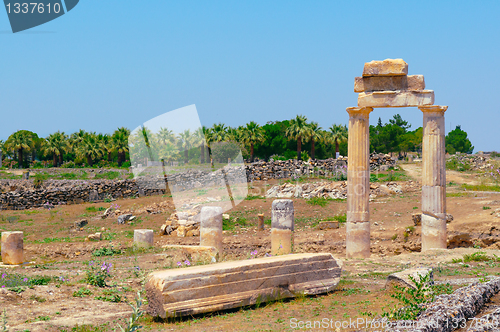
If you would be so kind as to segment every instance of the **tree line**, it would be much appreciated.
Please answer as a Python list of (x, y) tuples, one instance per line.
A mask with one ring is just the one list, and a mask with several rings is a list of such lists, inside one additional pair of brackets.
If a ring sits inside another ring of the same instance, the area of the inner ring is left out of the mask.
[[(69, 135), (59, 131), (42, 138), (35, 133), (25, 130), (16, 131), (4, 142), (0, 140), (0, 150), (11, 165), (21, 168), (41, 166), (57, 166), (74, 167), (82, 165), (87, 166), (115, 166), (130, 167), (130, 158), (152, 160), (181, 161), (185, 163), (208, 163), (213, 156), (223, 162), (225, 157), (242, 151), (243, 157), (253, 163), (255, 158), (266, 159), (318, 159), (335, 158), (339, 155), (347, 156), (348, 127), (341, 124), (335, 124), (324, 130), (317, 122), (309, 121), (304, 115), (298, 115), (293, 119), (281, 121), (271, 121), (262, 126), (252, 121), (243, 126), (233, 128), (222, 123), (215, 124), (211, 127), (202, 127), (177, 133), (162, 126), (157, 132), (143, 126), (132, 134), (129, 129), (122, 127), (109, 134), (81, 131)], [(409, 152), (420, 152), (422, 147), (422, 127), (409, 131), (411, 125), (397, 113), (388, 123), (382, 124), (380, 117), (376, 126), (370, 126), (370, 152), (395, 153), (403, 157)], [(446, 150), (450, 153), (461, 152), (472, 153), (473, 147), (467, 137), (466, 133), (458, 126), (446, 136)], [(213, 150), (213, 146), (224, 147)], [(220, 151), (230, 153), (224, 155)], [(230, 142), (234, 144), (222, 145)]]

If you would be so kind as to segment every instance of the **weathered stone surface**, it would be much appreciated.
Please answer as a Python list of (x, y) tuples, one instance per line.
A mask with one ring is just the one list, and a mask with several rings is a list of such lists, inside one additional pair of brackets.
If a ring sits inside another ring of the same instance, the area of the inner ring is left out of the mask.
[(219, 260), (219, 253), (216, 247), (209, 246), (205, 246), (183, 245), (169, 245), (171, 244), (162, 246), (166, 250), (173, 249), (179, 252), (180, 255), (186, 255), (190, 261), (195, 262), (202, 262), (206, 263), (210, 262), (214, 263)]
[(432, 105), (434, 104), (434, 90), (429, 90), (413, 91), (407, 90), (409, 91), (376, 91), (367, 93), (363, 92), (358, 95), (358, 107), (414, 107)]
[(339, 223), (336, 221), (321, 221), (320, 223), (319, 221), (318, 227), (320, 230), (335, 229), (339, 228)]
[[(413, 214), (412, 217), (412, 221), (413, 221), (415, 226), (420, 226), (421, 224), (422, 218), (422, 214), (420, 213), (416, 214)], [(446, 223), (449, 223), (454, 220), (454, 219), (453, 215), (449, 214), (447, 214), (446, 217)]]
[(138, 229), (134, 230), (134, 244), (141, 247), (148, 247), (153, 246), (154, 242), (153, 240), (154, 236), (154, 234), (153, 230), (145, 229)]
[(23, 252), (23, 232), (19, 231), (12, 232), (1, 232), (1, 256), (3, 264), (11, 265), (15, 265), (22, 264), (24, 259)]
[(209, 206), (201, 208), (201, 216), (200, 239), (200, 246), (210, 246), (215, 247), (218, 251), (220, 256), (222, 256), (223, 249), (222, 240), (222, 208), (220, 207)]
[(359, 77), (355, 77), (354, 92), (362, 92), (385, 91), (410, 90), (424, 90), (425, 86), (424, 75), (410, 75), (408, 76), (379, 76)]
[(88, 235), (87, 238), (89, 240), (98, 241), (102, 240), (102, 233), (100, 232), (96, 232), (98, 233)]
[(258, 214), (258, 225), (257, 230), (259, 231), (263, 231), (264, 229), (264, 214)]
[(89, 222), (85, 219), (81, 219), (83, 220), (75, 221), (74, 224), (74, 228), (79, 229), (87, 225), (88, 223)]
[(400, 272), (394, 273), (388, 276), (386, 282), (385, 287), (387, 287), (395, 284), (399, 286), (405, 287), (416, 288), (414, 283), (411, 281), (409, 276), (412, 276), (416, 281), (420, 281), (420, 276), (424, 277), (426, 275), (430, 273), (431, 281), (433, 282), (432, 268), (414, 268), (412, 269), (408, 269)]
[(117, 217), (119, 218), (118, 219), (117, 218), (118, 224), (124, 224), (128, 221), (132, 219), (131, 218), (134, 216), (131, 214), (123, 214)]
[(365, 63), (363, 71), (363, 77), (370, 76), (403, 76), (408, 74), (408, 64), (404, 60), (400, 59), (386, 59), (382, 61), (376, 61), (376, 60), (369, 62)]
[(298, 254), (228, 262), (177, 269), (173, 269), (155, 272), (150, 274), (146, 286), (148, 304), (147, 311), (150, 315), (164, 317), (185, 316), (240, 307), (269, 301), (278, 298), (294, 297), (300, 294), (310, 295), (324, 293), (335, 289), (340, 279), (341, 269), (341, 262), (336, 260), (329, 252), (320, 254)]

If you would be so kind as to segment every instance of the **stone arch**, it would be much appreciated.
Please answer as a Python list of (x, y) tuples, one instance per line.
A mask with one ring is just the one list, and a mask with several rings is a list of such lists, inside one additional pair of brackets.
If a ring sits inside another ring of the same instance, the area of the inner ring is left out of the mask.
[(355, 77), (354, 91), (358, 93), (358, 106), (346, 108), (349, 115), (347, 220), (346, 227), (346, 258), (365, 258), (370, 256), (370, 246), (369, 181), (370, 175), (369, 152), (369, 116), (374, 108), (389, 107), (418, 107), (423, 113), (422, 172), (422, 251), (434, 248), (446, 248), (446, 183), (445, 160), (445, 129), (444, 114), (448, 107), (434, 105), (434, 90), (425, 90), (425, 83), (423, 75), (408, 75), (408, 64), (401, 59), (387, 59), (383, 61), (373, 61), (365, 63), (362, 77)]

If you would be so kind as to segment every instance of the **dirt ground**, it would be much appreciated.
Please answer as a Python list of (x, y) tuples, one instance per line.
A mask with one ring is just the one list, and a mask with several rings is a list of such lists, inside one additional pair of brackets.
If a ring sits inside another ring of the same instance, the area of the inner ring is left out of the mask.
[[(346, 201), (328, 200), (325, 206), (313, 205), (303, 199), (294, 199), (296, 229), (294, 236), (294, 252), (329, 252), (344, 262), (341, 282), (336, 290), (326, 295), (279, 301), (250, 308), (167, 321), (157, 321), (145, 314), (141, 319), (144, 331), (278, 331), (301, 330), (299, 322), (314, 324), (314, 321), (342, 322), (361, 318), (369, 320), (393, 308), (399, 302), (391, 297), (392, 290), (384, 288), (386, 277), (391, 273), (412, 267), (426, 266), (434, 268), (435, 281), (455, 281), (453, 287), (457, 288), (481, 277), (500, 275), (500, 264), (493, 255), (500, 256), (496, 238), (500, 234), (499, 219), (490, 213), (500, 207), (500, 193), (466, 192), (460, 187), (462, 183), (473, 184), (480, 183), (474, 173), (449, 172), (446, 179), (452, 183), (447, 189), (447, 212), (455, 218), (448, 225), (449, 238), (464, 233), (470, 234), (470, 241), (452, 240), (449, 250), (434, 250), (420, 254), (420, 226), (414, 226), (411, 215), (420, 212), (420, 190), (389, 196), (378, 197), (370, 202), (372, 254), (368, 260), (345, 260), (345, 224), (341, 223), (339, 229), (319, 230), (316, 224), (324, 219), (344, 215), (346, 211)], [(142, 281), (149, 272), (169, 268), (178, 268), (176, 263), (191, 257), (180, 257), (178, 252), (161, 249), (164, 244), (199, 244), (199, 237), (184, 238), (156, 235), (160, 227), (173, 211), (173, 204), (168, 203), (164, 212), (137, 214), (137, 219), (128, 224), (118, 226), (116, 218), (101, 219), (102, 211), (115, 203), (122, 209), (140, 210), (155, 203), (168, 201), (169, 197), (153, 196), (102, 203), (61, 206), (51, 210), (37, 209), (18, 211), (0, 211), (0, 231), (24, 231), (25, 263), (22, 267), (0, 266), (0, 298), (0, 309), (5, 311), (7, 324), (11, 331), (102, 331), (121, 330), (116, 326), (130, 317), (131, 309), (127, 302), (133, 302), (137, 292), (142, 289)], [(272, 200), (261, 197), (244, 201), (229, 212), (232, 222), (225, 225), (223, 260), (249, 259), (251, 251), (257, 250), (259, 258), (270, 252), (270, 237), (269, 224)], [(89, 286), (85, 279), (90, 263), (112, 263), (106, 287)], [(134, 229), (155, 229), (155, 246), (151, 249), (136, 249), (132, 246)], [(5, 280), (43, 277), (50, 276), (50, 281), (13, 291), (12, 283), (1, 289)], [(478, 251), (485, 252), (492, 260), (485, 262), (458, 263), (459, 258)], [(419, 163), (402, 165), (408, 176), (418, 181), (421, 171)], [(265, 232), (257, 232), (256, 227), (258, 213), (264, 213), (267, 223)], [(84, 241), (88, 234), (103, 231), (104, 240), (96, 242)], [(79, 231), (72, 228), (74, 221), (85, 218), (90, 223)], [(252, 184), (263, 191), (278, 181)], [(362, 327), (338, 329), (344, 331), (373, 331)], [(335, 327), (322, 329), (335, 331)], [(190, 262), (196, 265), (206, 262)]]

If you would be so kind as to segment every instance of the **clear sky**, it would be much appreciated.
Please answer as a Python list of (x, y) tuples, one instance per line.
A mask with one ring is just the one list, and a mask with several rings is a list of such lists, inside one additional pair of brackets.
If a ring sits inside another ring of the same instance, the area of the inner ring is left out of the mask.
[[(301, 113), (326, 128), (335, 123), (348, 123), (347, 107), (356, 106), (357, 94), (353, 92), (354, 77), (361, 75), (365, 61), (402, 58), (409, 64), (409, 74), (424, 74), (427, 88), (435, 91), (435, 104), (449, 106), (446, 116), (446, 131), (461, 125), (478, 151), (500, 150), (500, 114), (498, 101), (500, 69), (500, 1), (287, 1), (176, 1), (82, 0), (73, 10), (60, 18), (24, 32), (12, 34), (6, 11), (0, 8), (0, 139), (5, 139), (13, 132), (20, 129), (32, 130), (43, 137), (58, 130), (71, 133), (80, 129), (110, 133), (121, 125), (132, 129), (165, 112), (195, 104), (203, 126), (219, 122), (236, 127), (253, 120), (261, 124), (271, 121), (289, 119)], [(376, 109), (371, 115), (371, 123), (375, 125), (379, 115), (385, 123), (398, 112), (416, 128), (422, 125), (422, 113), (416, 108), (397, 109)]]

